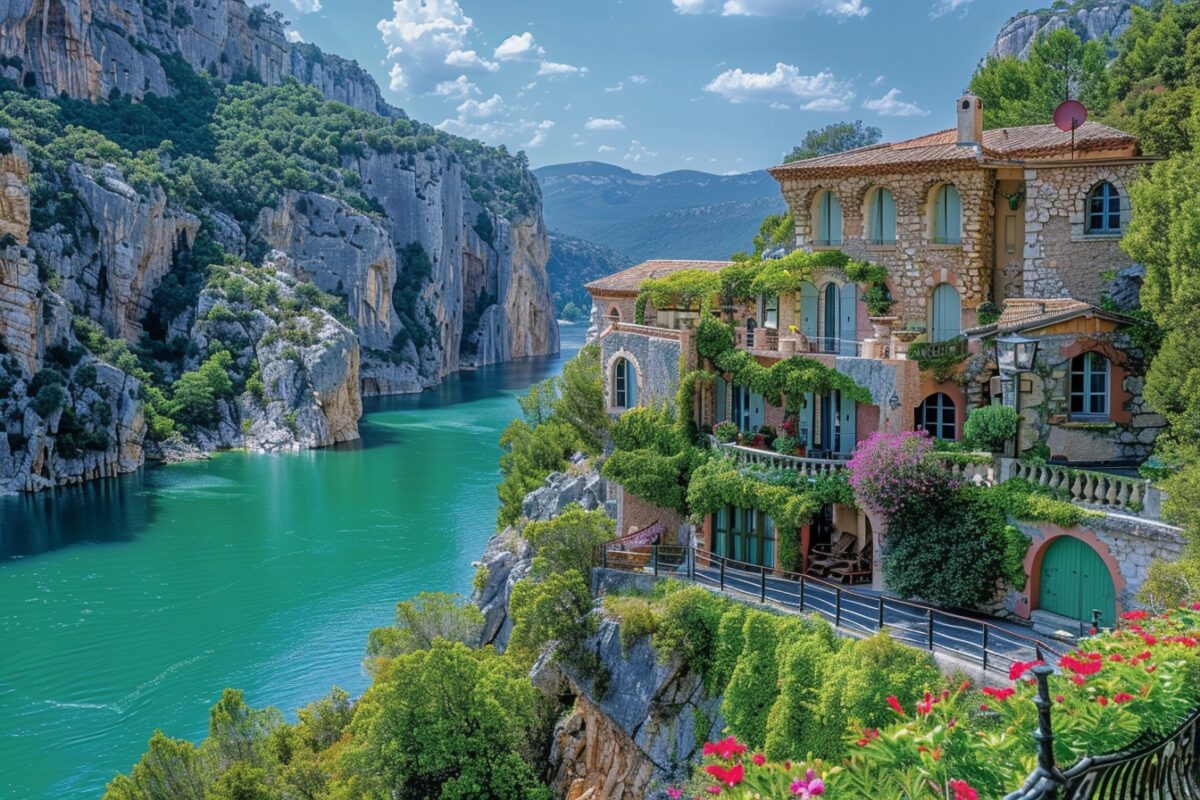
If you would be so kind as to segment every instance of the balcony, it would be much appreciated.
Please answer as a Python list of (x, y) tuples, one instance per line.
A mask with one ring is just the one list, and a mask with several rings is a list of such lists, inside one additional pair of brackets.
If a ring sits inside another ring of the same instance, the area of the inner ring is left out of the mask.
[(728, 443), (722, 443), (710, 436), (710, 440), (720, 453), (734, 456), (739, 462), (771, 469), (793, 470), (807, 477), (813, 477), (833, 474), (845, 469), (849, 456), (838, 456), (831, 458), (811, 458), (795, 456)]
[(1062, 494), (1063, 498), (1072, 502), (1110, 512), (1132, 515), (1154, 520), (1160, 519), (1161, 493), (1152, 487), (1148, 480), (1094, 471), (1074, 469), (1066, 466), (1014, 460), (1010, 464), (1008, 477), (1022, 479), (1032, 484), (1043, 486)]
[(607, 327), (602, 335), (612, 332), (638, 334), (673, 341), (680, 341), (680, 331), (676, 329), (659, 327), (651, 325), (640, 325), (622, 322), (616, 317), (606, 317)]

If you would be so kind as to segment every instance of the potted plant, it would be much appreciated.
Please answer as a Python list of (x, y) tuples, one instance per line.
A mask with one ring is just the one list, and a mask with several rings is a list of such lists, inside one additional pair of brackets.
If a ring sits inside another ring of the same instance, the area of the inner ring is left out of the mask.
[(874, 333), (874, 338), (882, 342), (886, 342), (890, 339), (893, 327), (899, 318), (892, 316), (870, 316), (869, 320), (873, 327)]
[(792, 435), (783, 435), (776, 437), (773, 443), (773, 447), (776, 452), (786, 455), (797, 455), (800, 449), (800, 442), (798, 438)]
[(798, 348), (798, 339), (799, 333), (797, 325), (788, 325), (787, 330), (789, 335), (780, 337), (779, 342), (780, 353), (785, 357), (790, 357), (796, 355)]
[(740, 433), (736, 424), (730, 420), (726, 420), (721, 422), (714, 427), (713, 432), (719, 442), (724, 443), (732, 443), (738, 441)]

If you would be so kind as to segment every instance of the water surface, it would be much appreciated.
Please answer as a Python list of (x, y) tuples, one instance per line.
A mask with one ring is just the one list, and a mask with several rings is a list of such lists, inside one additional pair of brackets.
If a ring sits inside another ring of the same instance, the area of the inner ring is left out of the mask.
[(174, 736), (199, 740), (207, 730), (207, 710), (227, 685), (244, 689), (252, 705), (275, 704), (289, 713), (338, 685), (357, 695), (369, 683), (360, 662), (368, 630), (392, 620), (395, 601), (421, 591), (469, 591), (472, 568), (495, 524), (498, 434), (519, 413), (514, 394), (558, 370), (580, 345), (584, 326), (563, 327), (563, 355), (517, 362), (459, 375), (427, 394), (368, 401), (360, 444), (279, 456), (226, 452), (206, 461), (153, 469), (79, 488), (0, 500), (0, 799), (95, 800), (116, 771), (128, 771), (157, 727)]

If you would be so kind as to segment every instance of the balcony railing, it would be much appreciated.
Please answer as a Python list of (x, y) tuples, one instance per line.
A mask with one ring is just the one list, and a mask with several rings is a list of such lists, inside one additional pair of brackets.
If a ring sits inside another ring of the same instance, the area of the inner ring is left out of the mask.
[(956, 337), (956, 338), (941, 342), (917, 342), (909, 346), (908, 353), (908, 358), (912, 360), (920, 360), (951, 356), (958, 357), (966, 356), (968, 352), (968, 343), (964, 337)]
[(978, 486), (994, 486), (999, 483), (998, 472), (994, 458), (990, 453), (935, 453), (934, 457), (946, 462), (952, 477), (957, 481)]
[(1139, 514), (1145, 510), (1147, 495), (1151, 491), (1149, 481), (1143, 479), (1075, 469), (1059, 465), (1039, 464), (1017, 460), (1012, 463), (1009, 477), (1017, 478), (1064, 493), (1070, 501), (1124, 513)]
[(720, 452), (734, 456), (740, 462), (772, 469), (793, 470), (805, 476), (811, 477), (833, 474), (844, 469), (850, 456), (839, 456), (831, 458), (811, 458), (795, 456), (728, 443), (719, 443), (714, 438), (710, 440)]
[(776, 357), (787, 357), (798, 354), (825, 354), (846, 357), (863, 357), (863, 342), (826, 337), (814, 338), (802, 338), (796, 335), (781, 335), (777, 330), (766, 328), (759, 328), (752, 331), (740, 327), (735, 333), (737, 347), (752, 353)]

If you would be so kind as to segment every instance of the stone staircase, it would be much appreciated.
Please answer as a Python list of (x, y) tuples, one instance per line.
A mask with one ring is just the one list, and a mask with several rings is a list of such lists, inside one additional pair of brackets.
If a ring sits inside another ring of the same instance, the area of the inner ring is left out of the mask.
[(1080, 638), (1087, 635), (1090, 627), (1090, 623), (1078, 620), (1043, 610), (1034, 610), (1031, 615), (1034, 630), (1040, 635), (1073, 644)]

